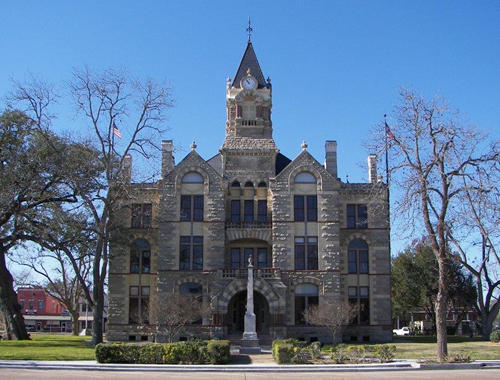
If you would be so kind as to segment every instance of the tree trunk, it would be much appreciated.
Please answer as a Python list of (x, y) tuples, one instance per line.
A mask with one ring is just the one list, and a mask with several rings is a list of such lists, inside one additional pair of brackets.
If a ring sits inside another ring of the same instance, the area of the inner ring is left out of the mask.
[(30, 339), (26, 329), (20, 306), (17, 300), (17, 295), (13, 286), (13, 278), (7, 268), (5, 260), (5, 252), (1, 251), (0, 254), (0, 300), (7, 326), (5, 327), (10, 330), (7, 334), (8, 337), (13, 335), (18, 340), (26, 340)]
[[(79, 332), (79, 325), (78, 321), (79, 317), (79, 312), (77, 311), (71, 313), (73, 329), (72, 327), (72, 335), (77, 336)], [(78, 306), (78, 303), (77, 304)]]
[(104, 296), (103, 292), (98, 287), (94, 285), (93, 293), (94, 301), (93, 315), (92, 332), (92, 342), (94, 346), (98, 344), (103, 342), (103, 327), (104, 321), (103, 322), (104, 306)]
[(439, 286), (435, 309), (436, 317), (437, 352), (437, 357), (439, 362), (443, 362), (447, 360), (448, 355), (447, 344), (447, 328), (446, 324), (447, 306), (447, 275), (448, 267), (446, 258), (440, 255), (438, 258), (439, 272), (439, 277), (438, 286)]

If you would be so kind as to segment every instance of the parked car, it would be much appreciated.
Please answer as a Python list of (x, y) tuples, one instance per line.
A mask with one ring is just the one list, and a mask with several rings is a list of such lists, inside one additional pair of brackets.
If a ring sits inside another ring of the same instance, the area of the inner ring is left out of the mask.
[(399, 336), (401, 336), (410, 335), (410, 331), (409, 327), (405, 326), (400, 329), (393, 329), (393, 334)]

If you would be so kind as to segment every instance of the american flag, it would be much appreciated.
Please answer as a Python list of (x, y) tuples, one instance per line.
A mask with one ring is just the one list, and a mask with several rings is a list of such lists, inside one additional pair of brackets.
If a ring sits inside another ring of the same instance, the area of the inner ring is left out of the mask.
[(385, 126), (385, 130), (387, 138), (389, 138), (391, 140), (395, 140), (395, 138), (391, 130), (386, 122), (384, 120)]
[(113, 133), (116, 137), (121, 138), (121, 133), (114, 122), (113, 123)]

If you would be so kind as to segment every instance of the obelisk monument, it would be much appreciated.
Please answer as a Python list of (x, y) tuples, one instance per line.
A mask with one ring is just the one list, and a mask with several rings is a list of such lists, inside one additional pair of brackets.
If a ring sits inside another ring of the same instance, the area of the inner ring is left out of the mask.
[(247, 294), (247, 299), (246, 312), (244, 318), (244, 331), (243, 336), (241, 342), (240, 353), (245, 353), (249, 354), (254, 353), (260, 353), (261, 349), (259, 344), (259, 340), (256, 331), (256, 317), (254, 311), (254, 287), (253, 268), (252, 259), (250, 256), (248, 267)]

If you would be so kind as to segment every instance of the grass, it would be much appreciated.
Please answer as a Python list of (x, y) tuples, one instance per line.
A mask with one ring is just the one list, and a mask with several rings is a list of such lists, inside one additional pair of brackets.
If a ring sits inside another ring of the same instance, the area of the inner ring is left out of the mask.
[(88, 337), (82, 336), (63, 335), (36, 333), (31, 333), (32, 340), (24, 341), (0, 341), (0, 360), (91, 360), (95, 360), (94, 349), (91, 345)]
[[(474, 338), (454, 336), (448, 336), (448, 352), (450, 357), (457, 353), (465, 354), (469, 354), (472, 360), (483, 360), (500, 359), (500, 345), (487, 341), (482, 340), (478, 338)], [(436, 359), (436, 337), (430, 336), (415, 336), (413, 337), (395, 337), (393, 342), (396, 346), (396, 359)]]
[[(472, 360), (500, 360), (500, 345), (488, 341), (484, 341), (479, 338), (474, 338), (455, 336), (448, 336), (448, 346), (449, 358), (458, 353), (470, 355)], [(436, 336), (407, 336), (405, 337), (394, 337), (392, 342), (396, 347), (395, 359), (411, 359), (436, 360)], [(328, 350), (329, 346), (324, 346), (321, 350)], [(347, 345), (351, 345), (349, 342)]]

